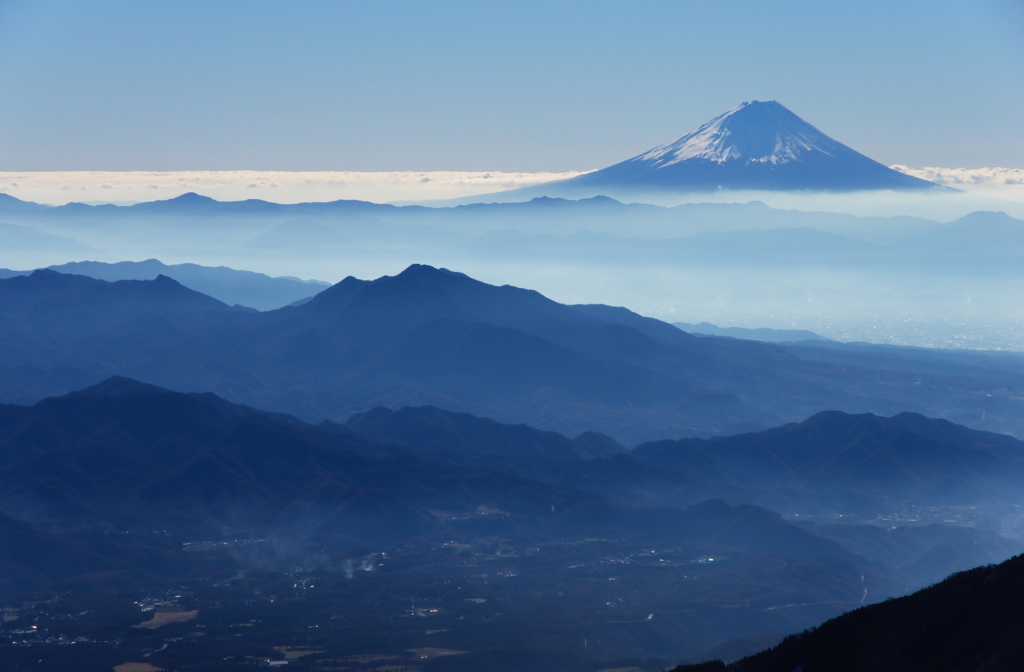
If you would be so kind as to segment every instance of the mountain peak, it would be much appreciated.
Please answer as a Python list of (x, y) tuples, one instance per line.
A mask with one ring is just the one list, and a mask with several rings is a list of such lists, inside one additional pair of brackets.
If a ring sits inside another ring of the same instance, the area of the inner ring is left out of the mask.
[(215, 199), (192, 192), (187, 192), (176, 197), (169, 199), (137, 203), (129, 207), (136, 212), (173, 213), (178, 212), (206, 212), (220, 207), (221, 203)]
[(169, 202), (184, 203), (210, 203), (217, 202), (213, 198), (201, 195), (195, 192), (187, 192), (168, 200)]
[(460, 278), (469, 278), (464, 274), (444, 268), (436, 268), (430, 265), (414, 263), (409, 266), (395, 277), (400, 278), (430, 278), (437, 277)]
[(818, 152), (837, 157), (853, 151), (830, 138), (775, 100), (744, 102), (675, 140), (657, 147), (636, 157), (631, 161), (649, 162), (653, 168), (662, 168), (689, 160), (702, 160), (720, 164), (734, 161), (777, 165), (800, 160), (807, 153)]
[(652, 193), (733, 190), (805, 191), (916, 190), (938, 188), (935, 184), (893, 170), (826, 135), (777, 101), (754, 101), (744, 102), (683, 135), (622, 162), (566, 180), (517, 190), (523, 194), (577, 198), (600, 195), (630, 199)]
[(88, 398), (99, 398), (120, 397), (141, 394), (173, 394), (169, 390), (153, 385), (141, 382), (129, 377), (119, 376), (113, 376), (93, 385), (70, 393), (64, 396), (69, 399)]

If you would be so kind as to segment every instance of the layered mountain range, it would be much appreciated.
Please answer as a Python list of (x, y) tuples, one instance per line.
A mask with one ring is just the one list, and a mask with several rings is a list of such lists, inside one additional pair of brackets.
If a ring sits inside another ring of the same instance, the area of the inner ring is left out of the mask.
[[(981, 524), (879, 526), (872, 507), (855, 507), (873, 493), (871, 484), (849, 476), (848, 464), (870, 464), (882, 453), (919, 487), (893, 489), (882, 503), (891, 512), (938, 509), (948, 518), (967, 506), (993, 513), (991, 498), (941, 490), (957, 481), (1008, 482), (1024, 462), (1024, 443), (917, 416), (854, 416), (834, 412), (758, 434), (685, 444), (651, 443), (629, 452), (605, 435), (587, 433), (573, 438), (432, 407), (376, 408), (341, 423), (311, 423), (234, 404), (209, 393), (187, 395), (116, 376), (88, 388), (28, 406), (0, 405), (0, 598), (19, 607), (7, 613), (14, 624), (30, 615), (52, 636), (86, 632), (101, 663), (129, 651), (165, 666), (184, 666), (187, 656), (234, 651), (259, 652), (261, 639), (282, 638), (289, 629), (274, 615), (282, 580), (294, 590), (281, 607), (303, 628), (310, 655), (344, 655), (354, 618), (380, 633), (360, 635), (385, 651), (420, 646), (423, 627), (408, 629), (392, 613), (395, 596), (420, 596), (444, 634), (427, 642), (466, 653), (459, 664), (496, 670), (514, 669), (526, 655), (535, 669), (579, 668), (642, 654), (679, 660), (729, 639), (754, 638), (730, 650), (754, 652), (764, 637), (807, 627), (842, 611), (940, 579), (951, 571), (1011, 556), (1015, 543)], [(170, 589), (204, 616), (201, 648), (161, 647), (131, 629), (131, 610), (117, 605), (120, 593), (162, 594)], [(809, 502), (845, 511), (846, 520), (827, 514), (805, 521), (746, 503), (814, 480)], [(0, 643), (11, 669), (31, 669), (48, 644), (33, 644), (31, 661), (21, 647)], [(517, 657), (498, 663), (505, 643), (489, 632), (527, 637)], [(693, 466), (712, 455), (739, 465), (727, 473)], [(239, 633), (238, 619), (255, 617), (254, 639)], [(92, 609), (53, 617), (84, 600)], [(37, 596), (59, 591), (39, 608)], [(767, 475), (755, 463), (773, 465)]]
[[(874, 605), (797, 637), (782, 638), (839, 614), (941, 580), (953, 571), (1002, 560), (1020, 551), (1024, 443), (1024, 359), (1012, 353), (927, 350), (839, 342), (794, 329), (758, 333), (702, 327), (705, 337), (609, 304), (561, 304), (536, 292), (418, 263), (393, 276), (323, 283), (150, 259), (116, 264), (77, 262), (0, 274), (0, 652), (8, 670), (248, 669), (270, 663), (308, 670), (647, 671), (681, 660), (735, 659), (782, 641), (774, 650), (731, 664), (732, 669), (1017, 669), (1020, 610), (1013, 607), (1020, 562), (976, 570), (903, 601)], [(430, 208), (345, 201), (287, 205), (255, 200), (224, 203), (195, 194), (130, 206), (43, 206), (0, 195), (0, 234), (19, 255), (147, 259), (157, 248), (176, 258), (284, 259), (328, 260), (332, 268), (384, 259), (500, 260), (536, 270), (573, 263), (573, 277), (589, 264), (590, 281), (654, 274), (690, 292), (676, 307), (729, 295), (730, 277), (750, 274), (736, 292), (759, 304), (778, 287), (793, 287), (809, 310), (828, 313), (826, 296), (850, 310), (849, 288), (866, 285), (920, 307), (925, 290), (939, 293), (945, 322), (954, 285), (970, 304), (1012, 305), (1024, 233), (1020, 220), (981, 211), (948, 224), (909, 217), (869, 217), (775, 210), (760, 203), (663, 207), (613, 201), (687, 192), (926, 192), (936, 186), (890, 170), (820, 132), (778, 103), (753, 101), (627, 161), (566, 181), (501, 196), (516, 202)], [(676, 274), (696, 269), (711, 275), (706, 285)]]
[(1021, 361), (1011, 355), (934, 352), (829, 343), (769, 344), (731, 339), (696, 337), (666, 323), (605, 305), (563, 305), (530, 290), (485, 284), (460, 273), (415, 264), (400, 274), (369, 281), (349, 277), (301, 305), (261, 313), (228, 306), (161, 275), (155, 280), (109, 282), (45, 270), (0, 281), (0, 314), (4, 321), (0, 399), (22, 403), (82, 387), (112, 375), (126, 375), (180, 390), (215, 392), (239, 403), (295, 414), (308, 420), (341, 419), (376, 406), (433, 405), (574, 434), (590, 430), (602, 431), (627, 444), (670, 436), (706, 435), (766, 427), (830, 409), (891, 414), (909, 410), (1008, 433), (1023, 433), (1018, 390)]
[[(409, 264), (429, 261), (493, 282), (535, 287), (574, 303), (614, 301), (644, 314), (694, 323), (705, 320), (722, 326), (800, 327), (831, 338), (945, 347), (1021, 349), (1018, 306), (1024, 296), (1018, 259), (1024, 247), (1024, 223), (999, 212), (1004, 204), (948, 222), (964, 205), (953, 202), (964, 194), (916, 195), (914, 201), (948, 205), (929, 218), (855, 215), (780, 209), (758, 203), (707, 203), (662, 207), (597, 197), (574, 201), (543, 197), (520, 203), (495, 203), (433, 208), (352, 202), (281, 204), (259, 201), (223, 202), (188, 194), (168, 201), (134, 206), (45, 206), (0, 198), (0, 220), (42, 237), (30, 251), (9, 247), (0, 277), (73, 260), (76, 267), (57, 264), (55, 268), (105, 279), (152, 279), (160, 273), (223, 301), (266, 311), (315, 294), (319, 286), (274, 276), (302, 270), (304, 276), (338, 280), (348, 273), (363, 278), (395, 273)], [(150, 261), (87, 265), (79, 260), (153, 259), (204, 263), (209, 270), (168, 263), (162, 269)], [(264, 270), (266, 277), (227, 272), (222, 266)], [(52, 237), (88, 243), (89, 248), (56, 245)], [(877, 194), (863, 203), (885, 204), (886, 198)]]
[[(231, 527), (227, 520), (247, 516), (253, 523), (286, 514), (294, 498), (317, 502), (322, 494), (340, 502), (371, 491), (427, 509), (462, 509), (469, 500), (522, 511), (546, 512), (550, 503), (529, 500), (540, 492), (521, 477), (559, 488), (574, 488), (643, 505), (672, 506), (715, 498), (819, 514), (869, 517), (906, 506), (969, 506), (1016, 500), (1024, 461), (1024, 444), (1015, 439), (906, 413), (889, 418), (832, 411), (764, 432), (711, 439), (649, 442), (629, 451), (608, 436), (588, 431), (575, 438), (432, 407), (376, 408), (339, 423), (307, 424), (293, 417), (233, 404), (211, 394), (183, 394), (117, 376), (88, 388), (29, 406), (0, 406), (0, 510), (45, 520), (91, 520), (140, 527), (177, 521)], [(472, 493), (469, 481), (453, 492), (445, 484), (481, 469), (521, 475), (505, 484), (510, 493), (501, 494), (475, 476), (468, 477), (490, 493)], [(370, 539), (395, 532), (386, 526), (364, 528)]]
[[(559, 304), (530, 289), (490, 285), (450, 270), (415, 264), (396, 276), (342, 280), (299, 305), (261, 312), (215, 300), (168, 278), (109, 281), (45, 269), (0, 280), (0, 390), (8, 403), (0, 408), (0, 595), (9, 605), (0, 633), (0, 652), (11, 669), (60, 669), (65, 642), (88, 642), (95, 669), (109, 669), (133, 655), (163, 669), (186, 668), (196, 658), (223, 660), (303, 654), (306, 667), (354, 654), (345, 641), (391, 656), (433, 648), (455, 652), (433, 669), (591, 669), (660, 656), (659, 667), (728, 643), (734, 657), (847, 610), (939, 580), (952, 571), (1007, 558), (1019, 549), (1017, 508), (1024, 447), (1018, 440), (905, 411), (967, 416), (977, 424), (1017, 427), (1020, 360), (996, 353), (953, 353), (816, 341), (776, 344), (695, 335), (616, 306)], [(155, 604), (197, 624), (177, 623), (162, 638), (139, 631), (138, 605)], [(509, 651), (509, 636), (531, 643)]]

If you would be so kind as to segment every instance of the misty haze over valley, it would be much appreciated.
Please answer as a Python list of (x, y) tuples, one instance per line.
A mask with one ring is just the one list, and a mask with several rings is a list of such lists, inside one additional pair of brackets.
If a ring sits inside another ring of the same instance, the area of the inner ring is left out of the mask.
[[(183, 195), (171, 200), (127, 206), (33, 206), (9, 198), (0, 204), (8, 244), (0, 261), (10, 272), (86, 260), (109, 263), (156, 258), (165, 263), (192, 263), (336, 282), (346, 275), (367, 279), (396, 274), (411, 263), (427, 263), (460, 271), (489, 282), (534, 288), (562, 302), (621, 305), (664, 321), (808, 330), (836, 340), (953, 348), (1020, 350), (1024, 284), (1017, 260), (1024, 247), (1024, 221), (995, 211), (974, 211), (948, 222), (923, 217), (854, 215), (773, 208), (760, 202), (687, 204), (671, 207), (628, 203), (597, 197), (569, 200), (536, 197), (526, 202), (434, 207), (381, 205), (365, 202), (282, 205), (266, 202), (217, 202), (199, 195)], [(899, 198), (887, 192), (855, 196), (863, 200)], [(930, 198), (955, 200), (959, 195), (942, 193)]]

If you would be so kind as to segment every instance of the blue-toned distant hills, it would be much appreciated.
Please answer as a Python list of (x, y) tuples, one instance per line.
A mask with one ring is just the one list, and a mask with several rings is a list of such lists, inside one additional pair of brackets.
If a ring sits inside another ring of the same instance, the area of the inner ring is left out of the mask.
[[(609, 437), (590, 432), (575, 438), (432, 407), (381, 408), (351, 417), (345, 424), (308, 424), (291, 417), (233, 404), (213, 394), (184, 394), (116, 376), (93, 386), (29, 406), (0, 405), (0, 511), (30, 520), (143, 529), (159, 525), (200, 535), (238, 524), (265, 531), (302, 521), (310, 535), (345, 535), (350, 542), (390, 543), (448, 527), (437, 511), (471, 511), (483, 502), (515, 517), (510, 526), (556, 534), (576, 529), (597, 535), (631, 533), (667, 542), (682, 540), (798, 557), (830, 556), (863, 561), (830, 537), (878, 561), (918, 560), (935, 542), (977, 553), (981, 562), (1007, 550), (996, 535), (929, 531), (916, 541), (906, 531), (878, 540), (849, 523), (843, 532), (797, 528), (764, 508), (728, 505), (711, 497), (762, 505), (798, 488), (806, 498), (791, 505), (805, 511), (825, 505), (863, 519), (884, 498), (907, 506), (986, 504), (1011, 485), (1024, 464), (1024, 442), (906, 413), (890, 418), (829, 412), (793, 425), (710, 441), (688, 440), (644, 444), (630, 453)], [(918, 569), (900, 581), (918, 582), (966, 565), (967, 560), (952, 554), (941, 568)]]
[[(291, 277), (271, 277), (264, 274), (223, 267), (211, 267), (188, 263), (167, 265), (154, 258), (143, 261), (108, 263), (91, 261), (73, 262), (51, 266), (47, 269), (65, 274), (79, 275), (112, 282), (123, 280), (152, 280), (161, 275), (174, 280), (189, 288), (212, 297), (229, 305), (237, 305), (262, 310), (272, 310), (298, 301), (307, 300), (330, 284), (319, 281), (306, 281)], [(0, 268), (0, 278), (28, 275), (31, 271), (11, 271)]]
[[(617, 306), (561, 304), (526, 288), (491, 285), (443, 268), (414, 264), (398, 275), (369, 280), (348, 277), (301, 304), (263, 312), (228, 305), (168, 278), (108, 281), (44, 269), (0, 281), (0, 400), (0, 432), (0, 598), (17, 603), (18, 630), (55, 598), (66, 616), (36, 626), (47, 633), (30, 649), (0, 642), (14, 669), (33, 669), (88, 621), (109, 634), (89, 645), (106, 670), (129, 657), (173, 669), (184, 648), (153, 649), (151, 638), (132, 626), (147, 617), (122, 596), (177, 595), (198, 615), (204, 653), (258, 652), (296, 630), (318, 652), (340, 660), (339, 643), (359, 621), (404, 652), (422, 643), (466, 651), (464, 669), (570, 669), (583, 659), (606, 667), (627, 656), (693, 657), (727, 639), (734, 658), (850, 609), (938, 580), (954, 570), (1004, 559), (1015, 552), (1024, 445), (1016, 439), (899, 411), (910, 409), (1021, 433), (1023, 360), (1013, 354), (944, 352), (815, 341), (775, 345), (731, 338), (699, 337)], [(525, 634), (522, 655), (563, 661), (547, 666), (504, 660), (505, 640)], [(409, 597), (438, 604), (431, 636), (410, 613)], [(601, 649), (581, 647), (580, 632)], [(679, 439), (699, 433), (733, 436)]]
[(683, 322), (673, 322), (673, 325), (690, 333), (702, 335), (727, 337), (768, 342), (796, 342), (812, 340), (830, 340), (809, 330), (791, 329), (723, 327), (706, 322), (695, 324)]
[(1019, 381), (1024, 360), (1011, 354), (926, 351), (816, 341), (781, 345), (734, 339), (696, 337), (666, 323), (606, 305), (562, 305), (528, 289), (490, 285), (449, 270), (414, 264), (398, 275), (369, 280), (347, 278), (300, 305), (260, 313), (232, 307), (167, 278), (110, 282), (45, 270), (0, 281), (0, 371), (0, 400), (26, 402), (87, 385), (110, 375), (125, 375), (180, 389), (215, 392), (235, 401), (315, 420), (340, 418), (378, 406), (428, 405), (481, 414), (572, 434), (595, 429), (628, 443), (671, 436), (706, 435), (767, 427), (832, 408), (889, 414), (910, 410), (1018, 435), (1023, 434)]

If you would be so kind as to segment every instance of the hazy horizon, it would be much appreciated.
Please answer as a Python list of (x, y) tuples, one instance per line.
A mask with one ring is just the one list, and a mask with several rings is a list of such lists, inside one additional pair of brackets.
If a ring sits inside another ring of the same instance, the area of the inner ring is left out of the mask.
[[(445, 200), (464, 199), (573, 177), (590, 171), (549, 172), (452, 171), (400, 171), (378, 172), (333, 171), (0, 171), (0, 191), (22, 200), (57, 206), (72, 203), (125, 205), (174, 198), (190, 191), (219, 201), (263, 200), (282, 204), (358, 200), (380, 203), (446, 205)], [(915, 168), (896, 164), (893, 169), (955, 189), (979, 200), (958, 199), (963, 202), (943, 217), (934, 216), (940, 212), (921, 206), (916, 213), (913, 201), (924, 202), (919, 196), (909, 195), (895, 210), (889, 202), (872, 206), (856, 205), (857, 195), (772, 192), (725, 191), (717, 194), (697, 192), (674, 197), (662, 195), (648, 200), (665, 206), (688, 202), (744, 202), (758, 199), (777, 206), (801, 210), (831, 208), (841, 212), (901, 215), (914, 214), (950, 221), (974, 209), (1003, 209), (1013, 216), (1024, 217), (1024, 169), (1004, 168)]]

